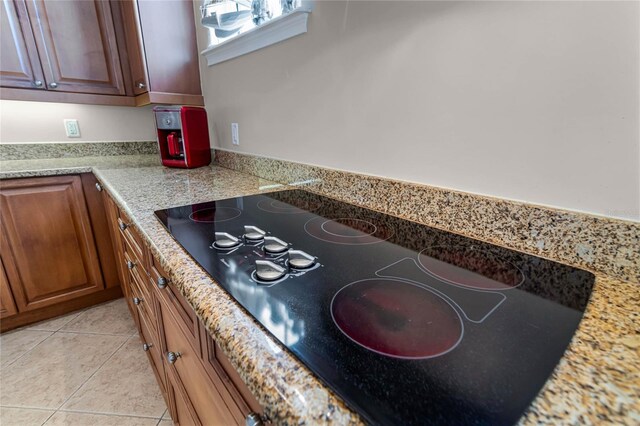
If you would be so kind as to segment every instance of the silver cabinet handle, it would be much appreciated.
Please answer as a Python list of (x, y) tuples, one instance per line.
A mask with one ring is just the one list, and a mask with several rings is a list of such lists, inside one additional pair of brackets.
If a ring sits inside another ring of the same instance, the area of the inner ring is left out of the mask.
[(146, 86), (145, 83), (141, 82), (137, 82), (139, 83), (136, 83), (136, 87), (139, 89), (143, 89), (147, 87)]
[(141, 302), (143, 302), (143, 299), (136, 297), (133, 298), (133, 303), (136, 305), (140, 305)]
[(43, 83), (41, 80), (36, 80), (33, 82), (34, 86), (38, 87), (42, 87)]
[(135, 267), (135, 263), (131, 261), (127, 261), (126, 264), (128, 269), (130, 269), (130, 270), (134, 268)]
[(168, 352), (166, 358), (167, 356), (167, 360), (170, 364), (174, 364), (181, 355), (181, 353), (179, 352)]
[(122, 222), (119, 223), (119, 228), (123, 231), (129, 226), (126, 223)]
[(245, 420), (245, 425), (248, 426), (263, 426), (267, 420), (266, 416), (261, 416), (257, 413), (253, 412), (248, 414)]
[(143, 351), (147, 352), (148, 351), (149, 351), (152, 346), (153, 348), (153, 344), (149, 344), (145, 343), (143, 345)]
[(103, 189), (101, 185), (99, 184), (101, 183), (96, 182), (95, 186), (98, 191), (101, 192)]
[(49, 87), (53, 89), (56, 89), (58, 86), (59, 85), (55, 82), (53, 82), (49, 84)]
[(159, 276), (157, 279), (157, 287), (161, 289), (164, 289), (168, 284), (168, 282), (166, 278), (162, 276)]

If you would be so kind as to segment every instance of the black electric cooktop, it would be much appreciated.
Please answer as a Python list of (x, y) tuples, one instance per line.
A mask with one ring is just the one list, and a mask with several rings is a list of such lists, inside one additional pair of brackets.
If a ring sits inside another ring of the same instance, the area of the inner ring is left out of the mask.
[(210, 275), (277, 339), (367, 421), (374, 424), (514, 424), (540, 390), (564, 352), (581, 319), (594, 282), (594, 276), (584, 271), (407, 221), (300, 190), (290, 190), (159, 210), (155, 213), (171, 234)]

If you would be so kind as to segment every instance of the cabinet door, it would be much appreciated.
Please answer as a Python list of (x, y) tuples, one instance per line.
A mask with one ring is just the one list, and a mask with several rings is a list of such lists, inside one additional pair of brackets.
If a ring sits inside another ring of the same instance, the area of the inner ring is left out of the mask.
[[(173, 315), (165, 302), (161, 300), (159, 304), (160, 310), (162, 334), (164, 338), (162, 347), (166, 362), (165, 366), (173, 388), (187, 399), (192, 410), (199, 421), (203, 425), (227, 425), (242, 424), (243, 419), (236, 406), (229, 407), (225, 402), (225, 398), (219, 393), (225, 391), (221, 383), (212, 383), (203, 367), (200, 355), (193, 347), (178, 325), (177, 319)], [(174, 358), (170, 360), (170, 353)]]
[(45, 89), (44, 78), (32, 30), (29, 21), (24, 1), (3, 0), (0, 12), (0, 86), (22, 88)]
[(54, 1), (30, 0), (27, 4), (32, 26), (49, 89), (64, 92), (121, 95), (125, 94), (113, 20), (109, 2), (104, 0), (86, 0), (80, 1), (60, 0)]
[(11, 290), (8, 281), (4, 267), (1, 258), (0, 260), (0, 319), (15, 315), (17, 311)]
[(104, 287), (93, 234), (79, 175), (9, 180), (0, 182), (0, 214), (2, 218), (2, 253), (7, 269), (7, 276), (16, 301), (19, 312), (32, 310), (100, 291)]
[(142, 31), (138, 11), (138, 5), (137, 1), (129, 0), (121, 0), (116, 3), (120, 6), (119, 10), (121, 14), (125, 37), (125, 43), (127, 47), (130, 71), (133, 85), (132, 91), (135, 95), (139, 95), (148, 92), (148, 82), (145, 55), (143, 47)]
[(144, 53), (145, 53), (149, 87), (149, 91), (186, 95), (201, 96), (198, 54), (196, 42), (196, 28), (194, 24), (194, 16), (193, 3), (189, 1), (175, 0), (158, 1), (152, 0), (138, 0), (138, 16), (142, 33)]

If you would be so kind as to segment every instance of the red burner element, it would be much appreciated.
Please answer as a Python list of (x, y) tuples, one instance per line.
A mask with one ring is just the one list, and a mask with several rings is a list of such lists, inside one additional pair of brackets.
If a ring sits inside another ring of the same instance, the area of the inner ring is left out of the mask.
[(410, 359), (420, 359), (431, 358), (443, 355), (455, 348), (463, 337), (463, 325), (460, 315), (444, 298), (425, 288), (406, 282), (390, 279), (369, 279), (354, 282), (344, 287), (335, 294), (331, 304), (331, 311), (334, 322), (343, 333), (356, 343), (374, 352), (390, 357)]
[(188, 217), (192, 220), (196, 222), (209, 223), (214, 223), (226, 221), (231, 220), (241, 215), (241, 210), (235, 208), (229, 207), (215, 207), (211, 208), (207, 208), (195, 211)]
[(507, 290), (521, 285), (524, 281), (524, 275), (517, 266), (486, 251), (467, 247), (445, 247), (438, 246), (425, 249), (419, 254), (419, 262), (426, 270), (436, 277), (448, 282), (462, 286), (482, 290)]

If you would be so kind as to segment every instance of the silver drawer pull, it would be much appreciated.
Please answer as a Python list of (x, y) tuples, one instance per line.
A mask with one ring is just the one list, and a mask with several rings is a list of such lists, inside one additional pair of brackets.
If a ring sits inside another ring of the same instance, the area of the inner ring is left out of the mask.
[(253, 412), (248, 414), (245, 420), (245, 425), (248, 426), (263, 426), (266, 424), (265, 423), (269, 422), (269, 418), (265, 415), (261, 415), (257, 413)]
[(126, 228), (127, 230), (128, 225), (127, 224), (123, 222), (119, 222), (119, 227), (123, 232)]
[(168, 285), (168, 281), (165, 277), (161, 276), (160, 275), (157, 279), (157, 287), (161, 289), (163, 289)]
[(95, 186), (98, 191), (101, 192), (103, 189), (101, 185), (99, 184), (101, 183), (96, 182)]
[(144, 301), (143, 299), (136, 297), (133, 298), (133, 303), (136, 305), (140, 305), (140, 303)]
[(153, 344), (149, 344), (145, 343), (143, 345), (143, 351), (147, 352), (148, 351), (149, 351), (152, 346), (153, 348)]
[(135, 267), (135, 263), (131, 261), (127, 261), (126, 264), (128, 269), (130, 269), (130, 270), (134, 268)]
[(167, 360), (170, 364), (174, 364), (181, 355), (181, 353), (179, 352), (168, 352), (166, 358), (167, 356)]

